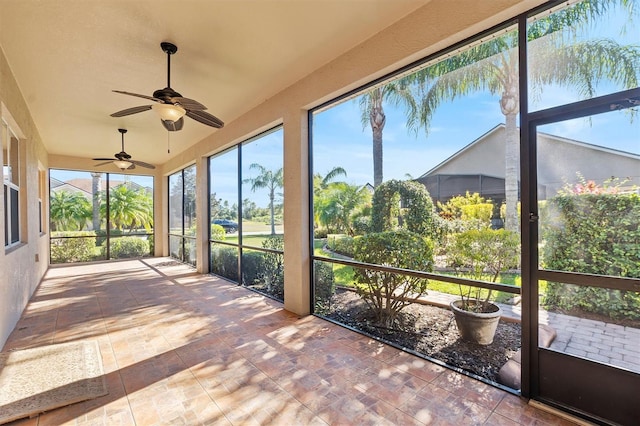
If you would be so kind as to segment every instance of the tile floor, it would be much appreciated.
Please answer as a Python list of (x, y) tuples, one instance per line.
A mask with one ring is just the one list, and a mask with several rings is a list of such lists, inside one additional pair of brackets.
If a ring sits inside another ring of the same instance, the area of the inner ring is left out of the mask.
[(107, 396), (54, 410), (33, 418), (13, 422), (17, 425), (193, 425), (204, 424), (237, 425), (476, 425), (568, 425), (573, 423), (529, 406), (520, 398), (375, 341), (313, 316), (300, 318), (284, 310), (281, 304), (215, 277), (198, 275), (191, 269), (165, 258), (51, 268), (33, 297), (3, 350), (25, 348), (92, 338), (99, 341), (109, 392)]

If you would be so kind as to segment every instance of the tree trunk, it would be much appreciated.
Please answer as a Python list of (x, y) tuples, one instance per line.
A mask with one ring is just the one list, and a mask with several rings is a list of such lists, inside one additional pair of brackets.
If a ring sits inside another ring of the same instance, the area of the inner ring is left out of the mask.
[(93, 230), (97, 233), (100, 229), (101, 220), (100, 215), (100, 197), (101, 181), (102, 173), (93, 172), (95, 173), (91, 173), (92, 179), (92, 197), (93, 201), (92, 218)]
[(272, 189), (270, 196), (270, 206), (271, 226), (271, 235), (275, 235), (275, 221), (274, 217), (275, 213), (274, 208), (274, 201), (275, 195)]
[(506, 114), (505, 139), (505, 194), (506, 202), (505, 229), (514, 232), (519, 232), (519, 221), (517, 209), (518, 201), (519, 155), (519, 137), (516, 122), (516, 114)]
[(373, 171), (374, 179), (373, 186), (376, 187), (383, 182), (383, 138), (382, 140), (383, 131), (386, 121), (386, 117), (384, 112), (382, 103), (383, 99), (383, 88), (377, 88), (370, 93), (371, 101), (371, 106), (369, 114), (369, 118), (372, 131), (373, 143)]
[(382, 183), (383, 179), (383, 169), (382, 165), (383, 155), (383, 151), (382, 128), (375, 128), (373, 131), (373, 157), (374, 177), (374, 181), (373, 183), (374, 187), (378, 187)]

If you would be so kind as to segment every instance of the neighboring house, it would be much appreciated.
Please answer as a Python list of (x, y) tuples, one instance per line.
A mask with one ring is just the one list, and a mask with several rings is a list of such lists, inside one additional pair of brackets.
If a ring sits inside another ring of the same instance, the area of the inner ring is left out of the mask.
[[(538, 133), (537, 143), (538, 181), (538, 199), (542, 200), (552, 197), (568, 183), (572, 184), (579, 183), (578, 170), (585, 180), (591, 180), (599, 184), (613, 177), (629, 180), (629, 185), (640, 185), (640, 155), (624, 152), (544, 133)], [(505, 126), (501, 123), (415, 180), (425, 185), (434, 201), (447, 202), (452, 196), (463, 195), (467, 192), (478, 193), (498, 206), (504, 202), (505, 148), (504, 138)], [(571, 170), (566, 170), (567, 158), (571, 158)]]
[[(82, 193), (89, 201), (93, 201), (92, 179), (86, 178), (77, 178), (66, 181), (61, 181), (51, 177), (50, 182), (50, 187), (52, 192), (66, 191), (74, 193), (77, 192)], [(148, 187), (144, 187), (132, 181), (110, 180), (108, 186), (112, 189), (122, 185), (129, 185), (132, 189), (143, 190), (151, 195), (152, 189)], [(105, 179), (100, 179), (100, 191), (106, 191), (106, 184)]]

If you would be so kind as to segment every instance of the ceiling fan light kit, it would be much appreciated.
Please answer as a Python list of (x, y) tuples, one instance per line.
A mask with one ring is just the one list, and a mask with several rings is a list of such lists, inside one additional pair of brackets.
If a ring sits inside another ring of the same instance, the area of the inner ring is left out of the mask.
[(163, 121), (169, 121), (176, 122), (186, 114), (186, 110), (179, 105), (163, 104), (157, 103), (152, 105), (152, 109), (158, 114)]
[(122, 170), (124, 171), (125, 170), (132, 166), (133, 163), (130, 162), (125, 160), (114, 160), (113, 163), (117, 167)]
[(121, 152), (115, 154), (113, 158), (94, 158), (93, 161), (106, 161), (95, 165), (96, 167), (112, 163), (117, 167), (123, 171), (129, 169), (135, 169), (136, 165), (146, 168), (155, 169), (155, 166), (138, 160), (133, 160), (129, 154), (124, 151), (124, 134), (127, 133), (127, 130), (121, 128), (117, 130), (121, 133)]

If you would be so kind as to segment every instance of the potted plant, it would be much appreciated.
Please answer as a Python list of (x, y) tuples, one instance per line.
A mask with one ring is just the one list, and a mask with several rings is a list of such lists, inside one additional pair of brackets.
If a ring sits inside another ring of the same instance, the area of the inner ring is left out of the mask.
[(460, 284), (460, 289), (461, 299), (452, 301), (449, 306), (453, 312), (460, 335), (463, 340), (474, 342), (481, 345), (487, 345), (492, 344), (502, 312), (501, 308), (496, 304), (490, 301), (492, 291), (490, 289), (484, 301), (480, 296), (481, 288), (475, 288), (475, 292), (470, 286), (466, 292)]
[[(468, 275), (474, 279), (480, 280), (490, 274), (492, 282), (496, 282), (501, 272), (511, 267), (517, 266), (519, 258), (519, 240), (517, 234), (504, 230), (492, 230), (487, 228), (478, 230), (470, 230), (455, 235), (449, 249), (451, 262), (457, 267), (463, 267)], [(484, 345), (490, 345), (493, 341), (502, 312), (499, 306), (491, 301), (492, 290), (487, 291), (486, 297), (482, 297), (482, 289), (477, 287), (470, 287), (465, 291), (464, 287), (459, 285), (461, 298), (450, 303), (450, 307), (454, 314), (455, 320), (462, 339)]]

